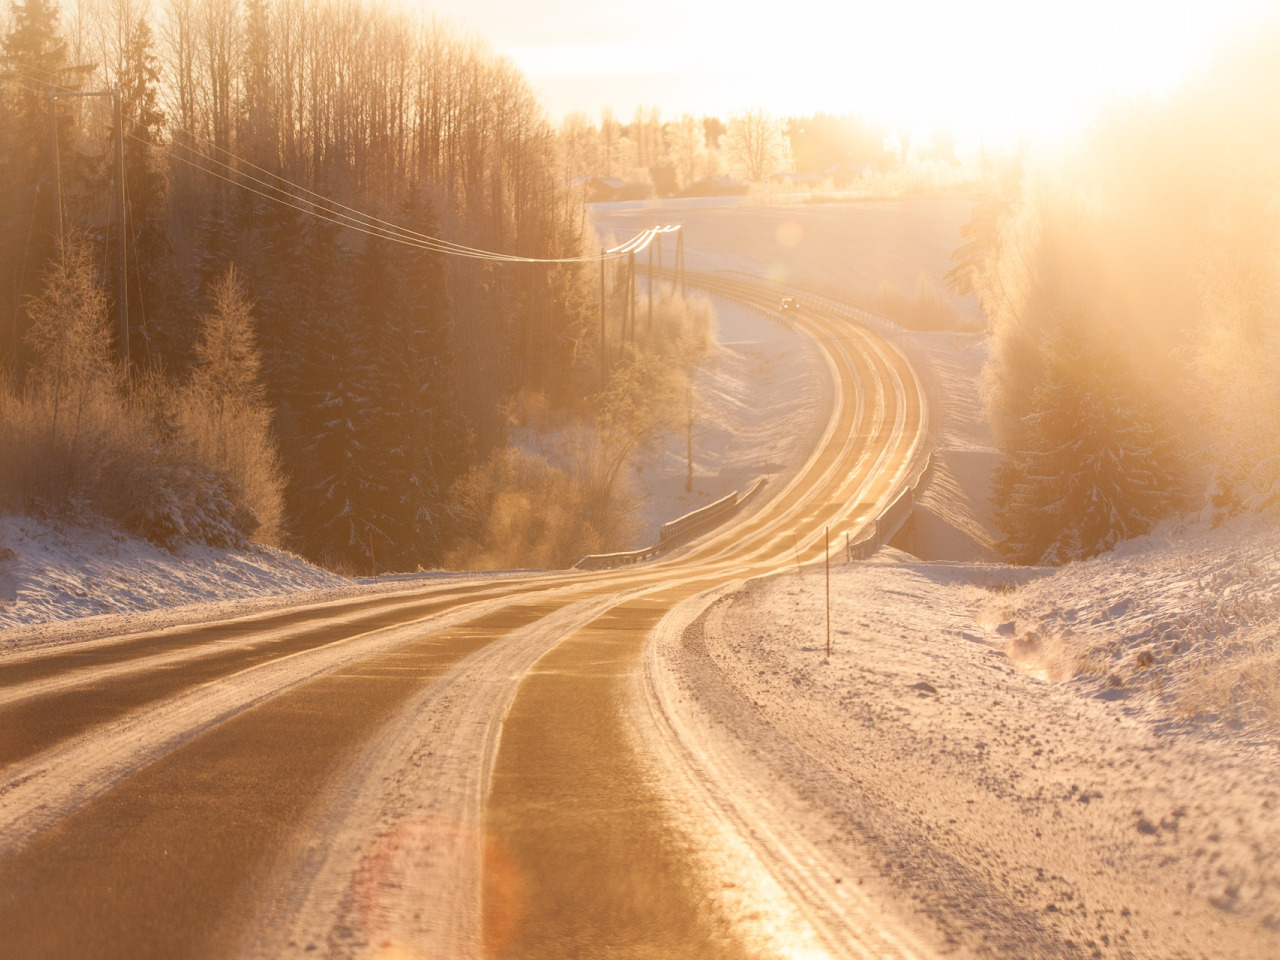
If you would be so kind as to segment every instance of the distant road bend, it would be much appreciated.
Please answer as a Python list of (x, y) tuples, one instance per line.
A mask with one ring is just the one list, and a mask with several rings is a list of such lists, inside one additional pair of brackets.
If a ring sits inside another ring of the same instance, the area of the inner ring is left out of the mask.
[[(630, 568), (418, 584), (397, 592), (0, 657), (0, 955), (25, 958), (368, 956), (405, 958), (714, 957), (915, 957), (920, 950), (847, 885), (833, 888), (783, 825), (717, 774), (667, 721), (646, 686), (645, 649), (652, 632), (689, 623), (724, 586), (822, 556), (825, 526), (835, 544), (870, 520), (907, 484), (923, 443), (926, 410), (919, 381), (903, 354), (874, 332), (806, 302), (793, 324), (818, 342), (835, 384), (830, 420), (807, 463), (759, 507), (668, 557)], [(691, 284), (774, 311), (779, 297), (760, 284), (690, 275)]]

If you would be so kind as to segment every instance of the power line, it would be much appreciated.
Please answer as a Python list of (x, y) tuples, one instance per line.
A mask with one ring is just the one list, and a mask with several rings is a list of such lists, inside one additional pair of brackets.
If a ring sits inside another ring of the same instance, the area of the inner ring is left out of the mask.
[[(431, 243), (437, 243), (456, 250), (476, 254), (488, 254), (489, 252), (427, 235), (397, 225), (332, 200), (306, 187), (234, 154), (228, 149), (199, 136), (188, 130), (181, 130), (184, 134), (192, 140), (206, 145), (224, 154), (240, 165), (249, 167), (285, 184), (295, 190), (310, 195), (339, 210), (344, 210), (365, 221), (389, 228), (395, 232)], [(187, 145), (171, 141), (177, 146), (190, 150), (198, 156), (232, 170), (238, 174), (271, 189), (289, 193), (279, 187), (247, 174), (232, 164), (218, 160)]]
[[(647, 229), (621, 245), (609, 249), (598, 255), (563, 258), (528, 258), (483, 251), (460, 250), (421, 241), (405, 235), (370, 227), (341, 214), (329, 215), (316, 204), (296, 197), (278, 188), (268, 187), (275, 191), (274, 195), (255, 188), (239, 180), (203, 166), (198, 162), (168, 151), (161, 147), (155, 147), (171, 158), (200, 170), (208, 175), (271, 201), (341, 227), (422, 250), (484, 261), (516, 263), (582, 263), (595, 262), (601, 258), (616, 259), (646, 248), (656, 234), (680, 229), (676, 226)], [(213, 160), (198, 153), (201, 159)]]
[[(595, 262), (600, 255), (553, 258), (540, 258), (500, 253), (467, 246), (410, 230), (337, 202), (239, 157), (224, 148), (212, 146), (231, 158), (318, 199), (313, 201), (296, 195), (281, 187), (239, 170), (235, 166), (185, 144), (174, 144), (203, 160), (227, 170), (235, 177), (257, 184), (287, 199), (265, 193), (241, 181), (209, 169), (158, 144), (152, 144), (132, 135), (138, 140), (170, 157), (255, 194), (333, 223), (371, 235), (444, 254), (500, 262), (523, 263), (578, 263)], [(611, 260), (646, 249), (656, 235), (678, 231), (681, 225), (669, 225), (661, 227), (648, 228), (622, 244), (602, 251)], [(336, 208), (320, 213), (318, 208), (322, 206)], [(210, 141), (192, 137), (204, 144)]]
[[(253, 168), (317, 200), (308, 200), (286, 189), (251, 175), (233, 165), (186, 144), (170, 140), (174, 146), (189, 152), (201, 160), (229, 171), (234, 176), (226, 176), (159, 144), (152, 143), (133, 134), (127, 136), (169, 157), (246, 191), (336, 225), (431, 252), (493, 262), (560, 264), (596, 262), (599, 258), (616, 259), (645, 250), (658, 234), (679, 231), (680, 225), (649, 228), (621, 244), (595, 255), (555, 258), (527, 257), (476, 248), (424, 234), (394, 224), (340, 203), (237, 156), (228, 150), (186, 131), (182, 131), (193, 140), (209, 145), (238, 163)], [(48, 81), (42, 81), (15, 71), (10, 74), (35, 85), (73, 89)], [(273, 193), (257, 189), (244, 181), (255, 183)], [(321, 213), (320, 205), (331, 208)]]

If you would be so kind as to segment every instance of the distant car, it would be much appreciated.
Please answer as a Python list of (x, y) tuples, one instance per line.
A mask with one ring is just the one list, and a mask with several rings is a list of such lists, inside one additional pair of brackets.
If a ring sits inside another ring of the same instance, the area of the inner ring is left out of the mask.
[(793, 297), (786, 297), (781, 300), (780, 308), (783, 313), (799, 311), (800, 307), (799, 301)]

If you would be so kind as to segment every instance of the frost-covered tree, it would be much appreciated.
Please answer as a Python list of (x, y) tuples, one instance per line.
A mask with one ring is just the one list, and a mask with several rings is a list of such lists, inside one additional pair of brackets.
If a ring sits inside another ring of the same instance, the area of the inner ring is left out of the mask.
[(260, 376), (261, 359), (253, 330), (251, 307), (234, 268), (230, 266), (214, 284), (210, 294), (212, 308), (202, 320), (200, 337), (195, 350), (196, 366), (193, 376), (193, 385), (213, 408), (222, 411), (241, 403), (251, 405), (259, 404), (264, 396)]
[(1003, 255), (984, 273), (985, 298), (994, 328), (992, 360), (988, 372), (988, 392), (1002, 461), (994, 477), (995, 518), (1003, 534), (1004, 552), (1020, 562), (1058, 563), (1094, 555), (1143, 532), (1183, 502), (1184, 468), (1171, 443), (1168, 414), (1160, 406), (1127, 333), (1133, 320), (1113, 297), (1105, 264), (1097, 261), (1097, 209), (1087, 196), (1043, 184), (1040, 192), (1026, 199), (1002, 231)]
[(370, 359), (347, 284), (335, 285), (332, 279), (350, 275), (348, 255), (338, 241), (338, 229), (331, 224), (310, 222), (305, 225), (303, 246), (305, 287), (298, 333), (304, 342), (297, 393), (296, 433), (291, 439), (295, 466), (290, 494), (304, 552), (328, 563), (366, 573), (372, 566), (374, 551), (370, 545), (371, 536), (379, 536), (377, 515), (369, 507), (371, 489), (377, 482), (370, 441), (374, 412)]
[[(386, 318), (384, 348), (388, 359), (381, 431), (386, 485), (394, 498), (387, 511), (395, 518), (395, 553), (408, 568), (438, 563), (457, 527), (447, 507), (448, 490), (470, 457), (470, 436), (460, 406), (453, 359), (453, 334), (443, 265), (440, 256), (400, 246), (391, 258), (394, 297)], [(410, 199), (402, 209), (402, 217), (427, 233), (437, 226), (419, 202)]]
[(1089, 318), (1065, 310), (1054, 328), (1046, 329), (1041, 381), (1032, 392), (1019, 432), (1020, 446), (1007, 454), (996, 475), (997, 520), (1005, 535), (1002, 546), (1010, 556), (1021, 562), (1059, 564), (1091, 556), (1147, 531), (1182, 501), (1182, 484), (1173, 448), (1149, 406), (1148, 386), (1130, 369), (1114, 344), (1104, 344), (1089, 328)]
[(682, 189), (702, 177), (709, 175), (710, 166), (703, 122), (687, 112), (668, 126), (669, 156), (677, 177), (677, 186)]
[(232, 496), (251, 510), (258, 528), (258, 539), (272, 543), (278, 538), (283, 514), (283, 481), (261, 378), (261, 354), (253, 330), (252, 308), (234, 269), (229, 267), (210, 290), (210, 310), (202, 316), (190, 386), (181, 409), (182, 426), (202, 461), (233, 484)]
[(87, 243), (75, 238), (65, 243), (63, 258), (51, 264), (42, 293), (28, 302), (27, 308), (32, 324), (26, 338), (35, 356), (31, 379), (47, 400), (51, 412), (50, 431), (53, 438), (69, 437), (70, 447), (74, 449), (86, 411), (96, 396), (117, 386), (118, 372), (112, 364), (112, 336), (105, 295), (96, 281), (91, 249)]
[(736, 175), (753, 182), (762, 182), (774, 174), (792, 169), (793, 161), (784, 123), (762, 108), (753, 108), (731, 117), (720, 146), (729, 170)]

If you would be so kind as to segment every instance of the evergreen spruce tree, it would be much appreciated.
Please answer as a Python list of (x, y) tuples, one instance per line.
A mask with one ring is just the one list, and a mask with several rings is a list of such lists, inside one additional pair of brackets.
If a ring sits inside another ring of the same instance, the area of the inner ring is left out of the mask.
[(1005, 534), (1004, 550), (1020, 562), (1058, 564), (1093, 556), (1146, 531), (1181, 502), (1180, 471), (1156, 417), (1143, 397), (1149, 395), (1114, 343), (1100, 335), (1087, 316), (1076, 315), (1046, 333), (1044, 379), (1033, 391), (1016, 450), (1002, 465), (996, 478), (997, 500), (1002, 506), (996, 517)]
[[(392, 256), (396, 296), (385, 326), (387, 374), (383, 447), (386, 455), (386, 486), (395, 493), (394, 511), (398, 562), (410, 568), (438, 563), (456, 530), (446, 505), (449, 486), (469, 467), (472, 455), (470, 434), (461, 412), (452, 347), (452, 330), (444, 267), (439, 255), (398, 245)], [(402, 219), (423, 233), (431, 233), (437, 226), (412, 194), (402, 210)]]
[[(11, 5), (11, 29), (0, 44), (5, 59), (0, 65), (0, 232), (0, 362), (7, 372), (20, 378), (33, 359), (24, 338), (32, 321), (25, 306), (30, 297), (39, 293), (44, 272), (57, 253), (57, 227), (59, 220), (53, 202), (53, 161), (48, 134), (49, 111), (57, 106), (40, 86), (75, 88), (86, 71), (67, 65), (66, 45), (59, 30), (57, 5), (51, 0), (18, 0)], [(73, 132), (58, 110), (59, 147), (68, 168), (63, 181), (70, 183)]]
[(148, 359), (152, 365), (164, 368), (181, 368), (194, 331), (182, 329), (177, 297), (170, 296), (175, 278), (167, 216), (167, 183), (155, 155), (160, 145), (165, 118), (158, 105), (160, 79), (152, 32), (145, 17), (139, 17), (130, 29), (118, 83), (122, 93), (122, 120), (126, 134), (124, 143), (125, 193), (128, 206), (129, 246), (127, 253), (127, 293), (131, 326), (131, 356)]
[(363, 572), (372, 568), (376, 554), (373, 538), (386, 539), (368, 504), (376, 495), (377, 480), (370, 475), (368, 436), (372, 414), (368, 388), (369, 362), (364, 343), (357, 329), (349, 291), (349, 273), (345, 252), (336, 239), (340, 228), (321, 220), (309, 220), (304, 229), (304, 273), (306, 289), (298, 334), (304, 341), (296, 421), (300, 429), (289, 462), (293, 472), (293, 497), (299, 537), (305, 553), (323, 562)]

